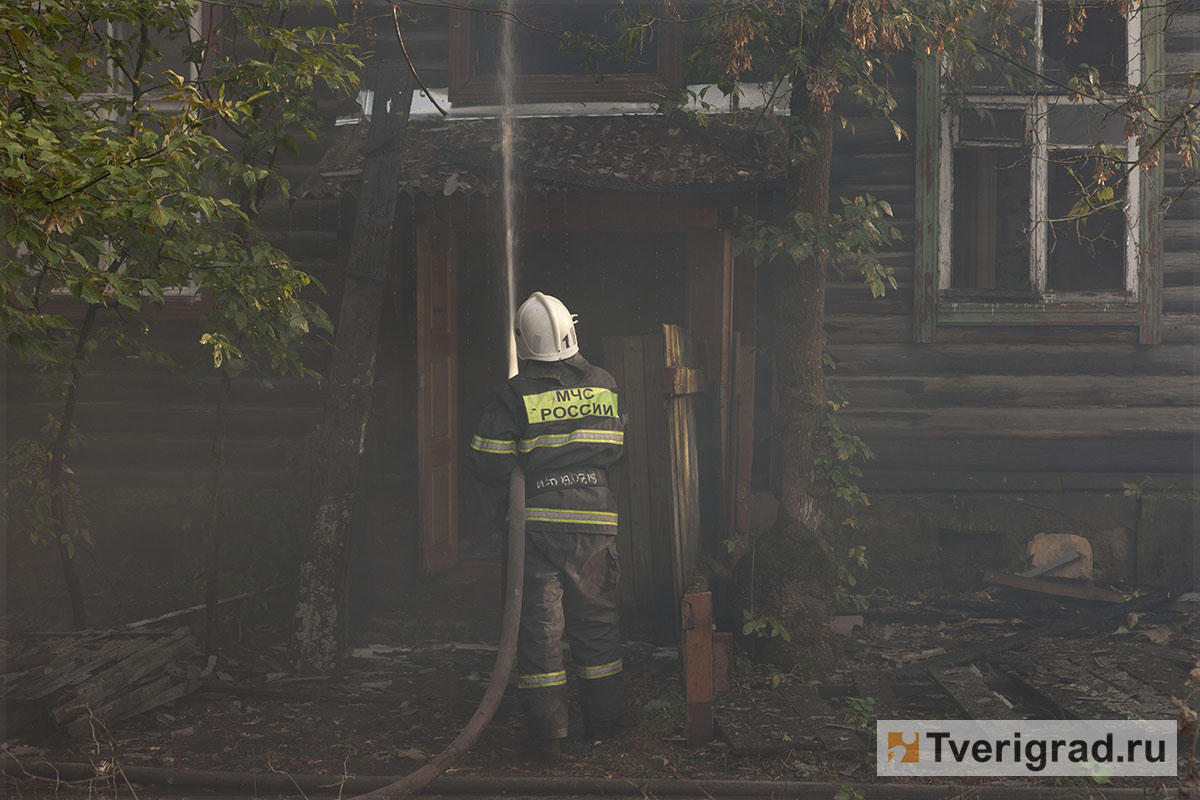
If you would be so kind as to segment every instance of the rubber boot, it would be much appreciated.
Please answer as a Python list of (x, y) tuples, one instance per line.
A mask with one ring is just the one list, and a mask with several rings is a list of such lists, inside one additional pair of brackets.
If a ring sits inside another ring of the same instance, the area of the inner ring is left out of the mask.
[(613, 738), (627, 731), (633, 727), (632, 721), (625, 710), (623, 676), (620, 673), (602, 678), (579, 681), (580, 700), (583, 714), (585, 740), (600, 741)]

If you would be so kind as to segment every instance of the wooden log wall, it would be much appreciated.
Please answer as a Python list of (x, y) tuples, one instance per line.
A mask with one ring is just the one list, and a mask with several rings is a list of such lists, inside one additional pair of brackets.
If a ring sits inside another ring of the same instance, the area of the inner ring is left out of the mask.
[[(899, 287), (876, 301), (854, 276), (831, 277), (827, 306), (828, 352), (836, 362), (828, 381), (852, 403), (845, 414), (877, 454), (862, 482), (877, 503), (862, 516), (869, 521), (864, 534), (879, 558), (909, 562), (915, 576), (944, 577), (946, 554), (938, 552), (938, 532), (993, 530), (1004, 534), (1006, 567), (1020, 562), (1025, 540), (1040, 531), (1080, 533), (1094, 540), (1103, 574), (1154, 583), (1195, 582), (1196, 525), (1194, 476), (1198, 421), (1197, 339), (1200, 323), (1198, 202), (1194, 189), (1168, 208), (1165, 225), (1162, 345), (1140, 346), (1134, 326), (1081, 329), (1027, 326), (940, 327), (932, 344), (913, 344), (913, 255), (915, 156), (910, 140), (897, 141), (891, 126), (848, 106), (850, 130), (835, 141), (833, 197), (871, 193), (891, 203), (904, 239), (880, 259), (895, 270)], [(1200, 63), (1200, 11), (1179, 12), (1167, 29), (1169, 79), (1176, 84)], [(897, 62), (898, 121), (911, 136), (915, 128), (914, 74)], [(1177, 156), (1167, 158), (1166, 195), (1174, 198), (1186, 187)], [(1126, 496), (1129, 482), (1142, 485), (1142, 498)]]

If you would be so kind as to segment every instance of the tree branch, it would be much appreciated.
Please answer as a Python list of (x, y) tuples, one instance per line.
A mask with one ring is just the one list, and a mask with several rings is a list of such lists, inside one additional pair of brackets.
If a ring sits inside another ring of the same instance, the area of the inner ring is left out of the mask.
[(403, 38), (399, 21), (399, 9), (396, 0), (392, 0), (391, 4), (396, 36), (402, 53), (413, 76), (423, 93), (443, 116), (447, 116), (448, 112), (441, 107), (423, 82), (410, 57)]

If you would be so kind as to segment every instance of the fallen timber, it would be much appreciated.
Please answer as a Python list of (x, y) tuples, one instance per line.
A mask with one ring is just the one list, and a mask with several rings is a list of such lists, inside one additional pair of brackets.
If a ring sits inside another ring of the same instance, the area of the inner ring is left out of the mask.
[(199, 686), (200, 670), (188, 661), (198, 652), (188, 627), (181, 627), (169, 632), (129, 631), (84, 631), (52, 636), (15, 637), (24, 643), (8, 652), (5, 699), (7, 736), (61, 733), (74, 738), (87, 736), (103, 725), (110, 725), (185, 696)]
[(1002, 638), (988, 641), (937, 655), (904, 665), (893, 672), (895, 677), (909, 677), (940, 669), (963, 666), (1011, 650), (1026, 646), (1041, 638), (1061, 636), (1115, 619), (1125, 618), (1128, 614), (1153, 608), (1168, 601), (1173, 594), (1169, 590), (1158, 589), (1120, 604), (1113, 604), (1097, 610), (1065, 618)]

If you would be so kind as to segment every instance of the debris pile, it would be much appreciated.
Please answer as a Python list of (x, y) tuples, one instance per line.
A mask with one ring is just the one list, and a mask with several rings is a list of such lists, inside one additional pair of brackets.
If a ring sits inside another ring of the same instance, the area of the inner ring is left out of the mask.
[(193, 662), (197, 650), (188, 627), (180, 627), (172, 631), (122, 630), (64, 632), (24, 634), (8, 643), (7, 672), (4, 677), (8, 737), (34, 738), (60, 732), (72, 738), (90, 736), (100, 723), (107, 726), (180, 698), (198, 688), (202, 672)]

